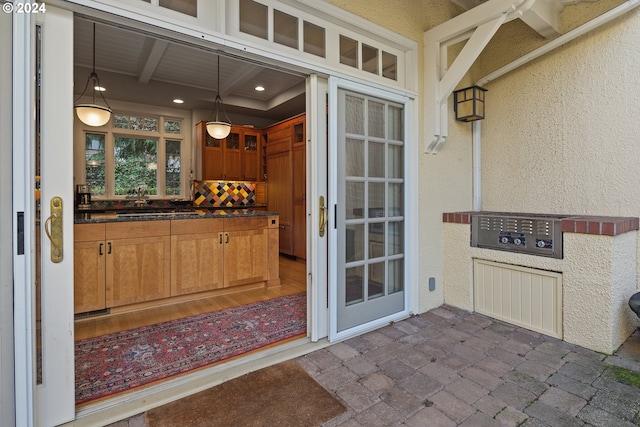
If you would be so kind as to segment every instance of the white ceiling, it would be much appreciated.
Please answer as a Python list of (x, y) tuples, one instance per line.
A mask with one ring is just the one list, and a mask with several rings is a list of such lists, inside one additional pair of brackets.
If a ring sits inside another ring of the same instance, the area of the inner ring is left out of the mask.
[[(104, 95), (107, 99), (184, 109), (212, 109), (217, 90), (217, 54), (204, 49), (150, 36), (145, 34), (101, 23), (96, 23), (96, 69), (101, 85), (107, 89)], [(297, 74), (289, 73), (232, 57), (220, 56), (220, 86), (225, 108), (232, 120), (234, 115), (252, 116), (273, 121), (279, 121), (305, 111), (305, 78)], [(92, 68), (93, 22), (77, 16), (74, 29), (74, 84), (76, 96), (83, 91)], [(186, 101), (181, 106), (172, 102), (175, 97)], [(266, 90), (262, 92), (255, 91), (256, 85), (263, 85)]]

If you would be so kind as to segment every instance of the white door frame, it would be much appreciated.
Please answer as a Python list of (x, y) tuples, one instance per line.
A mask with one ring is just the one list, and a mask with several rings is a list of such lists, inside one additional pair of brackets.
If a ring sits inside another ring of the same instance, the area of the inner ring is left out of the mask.
[[(36, 425), (55, 425), (75, 419), (74, 314), (74, 246), (73, 129), (73, 13), (47, 5), (47, 13), (36, 15), (42, 20), (41, 127), (40, 147), (41, 167), (41, 220), (40, 224), (41, 252), (41, 283), (42, 363), (43, 383), (37, 387), (35, 397)], [(51, 262), (51, 244), (44, 231), (46, 219), (50, 216), (50, 200), (54, 197), (61, 197), (63, 201), (63, 260), (58, 263)]]
[[(34, 348), (31, 333), (34, 329), (34, 316), (32, 310), (32, 251), (35, 246), (34, 229), (34, 213), (32, 207), (30, 190), (35, 185), (32, 157), (34, 93), (33, 80), (34, 73), (33, 48), (33, 33), (32, 14), (13, 14), (13, 27), (12, 62), (13, 66), (12, 121), (13, 170), (12, 215), (14, 300), (14, 364), (15, 400), (15, 425), (33, 427), (34, 389), (35, 383), (33, 357)], [(18, 253), (18, 235), (17, 218), (20, 212), (23, 216), (24, 232), (23, 238), (24, 250)]]
[[(48, 6), (46, 15), (15, 14), (14, 37), (13, 171), (14, 179), (13, 204), (14, 218), (22, 211), (24, 215), (24, 254), (14, 254), (14, 316), (16, 411), (16, 424), (21, 426), (44, 425), (57, 425), (75, 418), (73, 333), (73, 217), (74, 211), (72, 163), (73, 159), (73, 16), (71, 12)], [(36, 298), (34, 290), (36, 237), (34, 202), (35, 174), (34, 166), (35, 112), (35, 32), (36, 24), (42, 27), (41, 117), (41, 216), (40, 220), (41, 246), (41, 266), (42, 384), (36, 384), (35, 366)], [(45, 220), (50, 216), (50, 201), (55, 195), (63, 199), (63, 261), (54, 264), (49, 257), (51, 245), (44, 232)], [(14, 222), (13, 237), (18, 242), (18, 230)]]
[[(329, 190), (329, 208), (331, 221), (329, 231), (329, 265), (329, 340), (333, 342), (345, 339), (379, 327), (390, 322), (404, 318), (417, 311), (418, 306), (417, 297), (418, 251), (417, 240), (409, 237), (417, 232), (418, 227), (417, 178), (418, 167), (417, 143), (412, 136), (414, 132), (410, 123), (416, 123), (413, 102), (407, 95), (374, 85), (364, 84), (332, 76), (329, 80), (329, 141), (328, 168)], [(404, 154), (405, 174), (405, 277), (405, 293), (404, 310), (347, 330), (338, 332), (337, 310), (338, 298), (337, 292), (338, 274), (338, 244), (344, 244), (337, 235), (335, 212), (337, 205), (338, 172), (337, 168), (338, 120), (338, 89), (343, 89), (403, 104), (405, 108), (404, 124), (405, 146)]]
[(327, 199), (327, 133), (326, 104), (328, 89), (328, 80), (312, 73), (307, 80), (307, 134), (307, 153), (306, 157), (307, 183), (307, 193), (311, 196), (306, 199), (307, 215), (307, 268), (308, 290), (307, 294), (308, 312), (308, 334), (313, 342), (328, 336), (327, 264), (328, 257), (327, 234), (328, 223), (326, 223), (328, 212), (324, 209), (325, 227), (324, 235), (320, 236), (321, 207), (319, 205), (319, 197), (324, 197), (326, 207)]

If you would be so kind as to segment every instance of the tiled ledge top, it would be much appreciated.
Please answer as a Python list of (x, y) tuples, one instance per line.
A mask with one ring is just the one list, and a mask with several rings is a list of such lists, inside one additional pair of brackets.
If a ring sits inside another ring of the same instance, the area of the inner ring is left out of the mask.
[(561, 226), (562, 232), (568, 232), (584, 234), (589, 234), (613, 236), (640, 229), (640, 219), (636, 217), (587, 216), (551, 215), (516, 213), (472, 211), (466, 211), (464, 212), (457, 212), (443, 213), (443, 222), (452, 223), (471, 224), (471, 218), (475, 215), (490, 215), (534, 217), (562, 217), (561, 222)]

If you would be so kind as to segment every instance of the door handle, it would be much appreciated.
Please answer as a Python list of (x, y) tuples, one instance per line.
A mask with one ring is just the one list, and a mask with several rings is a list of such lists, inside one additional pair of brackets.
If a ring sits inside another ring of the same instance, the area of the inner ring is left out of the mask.
[(50, 255), (52, 263), (60, 263), (63, 259), (63, 200), (57, 196), (50, 200), (50, 209), (51, 213), (44, 226), (45, 232), (51, 243)]
[(325, 232), (325, 228), (327, 221), (327, 208), (325, 205), (325, 200), (324, 196), (320, 196), (319, 199), (319, 235), (320, 237), (324, 237)]

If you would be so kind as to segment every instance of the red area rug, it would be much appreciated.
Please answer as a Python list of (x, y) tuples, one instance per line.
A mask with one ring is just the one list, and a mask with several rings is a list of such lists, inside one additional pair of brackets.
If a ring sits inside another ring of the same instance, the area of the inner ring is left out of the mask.
[(306, 295), (302, 293), (223, 310), (79, 341), (75, 342), (76, 392), (76, 404), (82, 403), (125, 391), (175, 375), (180, 374), (257, 349), (261, 347), (306, 333)]

